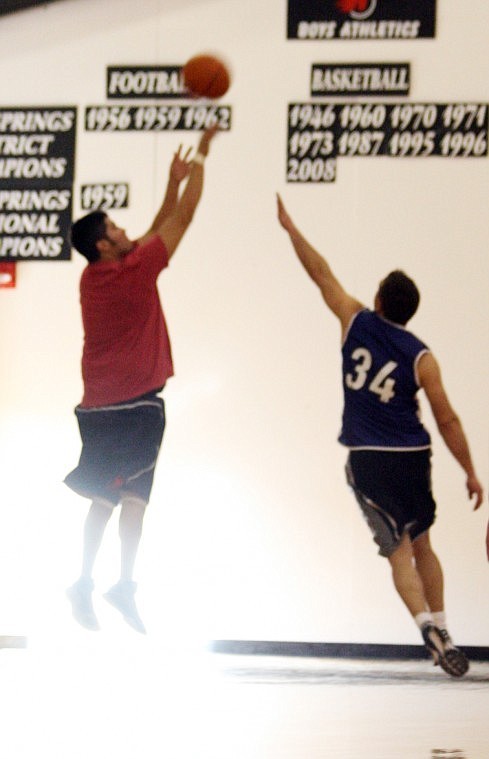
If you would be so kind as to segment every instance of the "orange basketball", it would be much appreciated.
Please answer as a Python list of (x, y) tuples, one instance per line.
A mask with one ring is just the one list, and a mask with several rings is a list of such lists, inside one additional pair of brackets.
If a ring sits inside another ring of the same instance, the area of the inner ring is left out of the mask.
[(183, 68), (183, 73), (184, 85), (191, 95), (198, 97), (204, 97), (213, 99), (222, 97), (228, 90), (230, 83), (230, 74), (225, 64), (219, 59), (211, 55), (197, 55), (189, 60)]

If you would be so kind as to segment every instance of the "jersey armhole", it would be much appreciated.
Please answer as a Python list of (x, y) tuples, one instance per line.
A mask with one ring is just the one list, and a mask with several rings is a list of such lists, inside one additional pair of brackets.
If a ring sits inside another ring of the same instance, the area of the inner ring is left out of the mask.
[(416, 384), (419, 387), (417, 388), (421, 387), (419, 379), (419, 375), (418, 370), (419, 362), (423, 355), (427, 354), (431, 352), (428, 348), (424, 348), (419, 352), (415, 358), (414, 363), (414, 376)]
[(350, 332), (352, 327), (355, 320), (365, 309), (363, 309), (354, 313), (351, 317), (345, 330), (342, 340), (342, 347), (344, 346), (347, 340), (349, 333)]

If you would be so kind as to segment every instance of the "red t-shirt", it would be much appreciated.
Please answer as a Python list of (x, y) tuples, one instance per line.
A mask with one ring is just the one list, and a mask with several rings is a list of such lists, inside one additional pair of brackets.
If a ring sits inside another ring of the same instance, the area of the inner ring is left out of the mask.
[(99, 261), (88, 265), (83, 272), (80, 283), (80, 293), (83, 325), (85, 334), (82, 361), (82, 373), (84, 385), (82, 407), (98, 407), (131, 399), (163, 386), (168, 377), (173, 376), (173, 368), (170, 342), (156, 284), (159, 273), (168, 265), (168, 255), (162, 239), (155, 235), (142, 245), (137, 245), (121, 261)]

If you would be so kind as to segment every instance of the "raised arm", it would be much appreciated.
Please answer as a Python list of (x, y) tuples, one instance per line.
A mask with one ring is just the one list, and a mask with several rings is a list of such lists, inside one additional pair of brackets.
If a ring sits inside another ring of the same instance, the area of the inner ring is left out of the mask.
[(304, 268), (311, 278), (319, 288), (323, 298), (330, 309), (339, 319), (344, 333), (347, 328), (353, 315), (365, 306), (346, 292), (335, 276), (326, 260), (314, 249), (297, 228), (287, 212), (280, 196), (277, 195), (278, 220), (289, 236), (295, 251)]
[(181, 154), (182, 150), (181, 144), (175, 153), (170, 167), (169, 176), (163, 201), (148, 231), (140, 238), (140, 242), (147, 240), (150, 236), (154, 235), (164, 222), (174, 211), (178, 201), (179, 189), (181, 182), (188, 177), (192, 165), (189, 158), (192, 148), (188, 148), (184, 155)]
[[(175, 155), (172, 162), (168, 184), (163, 203), (155, 217), (150, 229), (143, 239), (153, 234), (158, 234), (165, 243), (169, 258), (173, 255), (186, 230), (190, 224), (202, 194), (204, 177), (204, 160), (208, 154), (210, 142), (218, 130), (217, 125), (203, 132), (200, 140), (195, 158), (191, 161), (188, 160), (190, 149), (181, 157), (181, 147)], [(184, 179), (188, 179), (186, 186), (179, 198), (179, 186)]]
[(431, 353), (426, 353), (421, 357), (418, 367), (418, 375), (421, 386), (425, 392), (431, 407), (437, 426), (444, 441), (450, 451), (466, 473), (466, 485), (470, 500), (475, 496), (474, 510), (478, 509), (483, 499), (483, 489), (476, 475), (472, 461), (468, 443), (459, 418), (450, 403), (443, 385), (439, 365)]

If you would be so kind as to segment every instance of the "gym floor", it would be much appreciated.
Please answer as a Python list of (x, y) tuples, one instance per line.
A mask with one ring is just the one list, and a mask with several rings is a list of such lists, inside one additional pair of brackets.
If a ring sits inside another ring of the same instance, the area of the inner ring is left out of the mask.
[(76, 759), (80, 757), (130, 759), (358, 759), (487, 759), (489, 755), (489, 727), (487, 717), (488, 662), (473, 662), (469, 674), (460, 680), (452, 679), (428, 660), (402, 661), (216, 654), (196, 646), (164, 646), (163, 641), (121, 630), (118, 636), (84, 633), (69, 640), (49, 633), (34, 640), (24, 650), (0, 650), (2, 728), (0, 735), (0, 754), (9, 759)]

